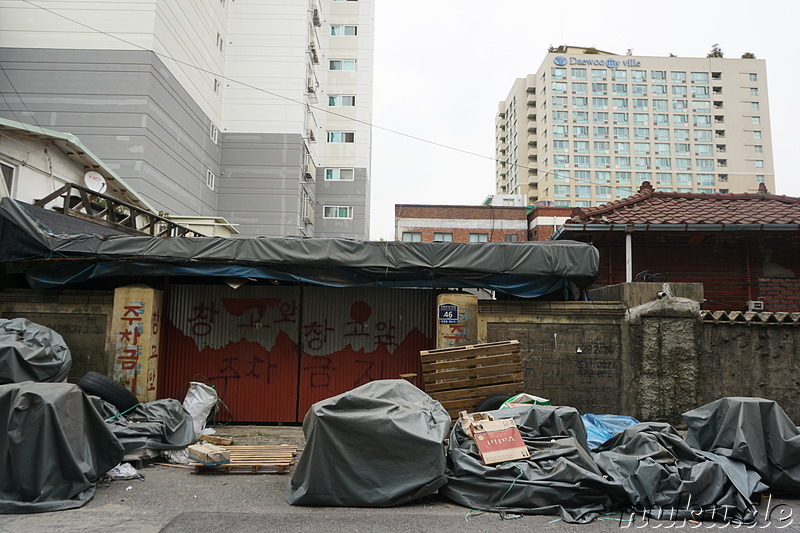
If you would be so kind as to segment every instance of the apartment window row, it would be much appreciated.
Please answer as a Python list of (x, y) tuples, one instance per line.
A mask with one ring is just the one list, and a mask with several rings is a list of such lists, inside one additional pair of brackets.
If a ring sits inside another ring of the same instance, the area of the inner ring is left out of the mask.
[[(722, 144), (717, 145), (701, 143), (663, 143), (616, 141), (612, 143), (608, 141), (588, 141), (572, 140), (572, 152), (583, 154), (610, 154), (613, 147), (613, 154), (631, 155), (629, 154), (644, 155), (652, 154), (661, 155), (689, 155), (693, 154), (702, 157), (710, 157), (715, 153), (723, 153), (727, 151), (726, 145)], [(552, 149), (553, 153), (570, 153), (570, 140), (552, 140)], [(752, 145), (755, 153), (763, 153), (763, 145)]]
[[(613, 140), (646, 140), (667, 141), (672, 140), (680, 142), (693, 140), (697, 142), (710, 142), (714, 139), (720, 140), (726, 138), (726, 133), (724, 129), (702, 129), (696, 125), (694, 129), (684, 128), (665, 128), (635, 127), (631, 128), (629, 124), (622, 126), (590, 126), (559, 124), (553, 124), (552, 129), (554, 139), (570, 138), (570, 131), (574, 139), (588, 139), (592, 137), (596, 139), (610, 139), (613, 133)], [(762, 130), (751, 130), (753, 139), (762, 139)], [(546, 129), (542, 135), (543, 140), (548, 137)], [(702, 122), (707, 128), (713, 125)], [(700, 121), (692, 124), (701, 124)], [(683, 125), (689, 127), (688, 123)], [(716, 122), (713, 126), (717, 126)]]
[[(604, 81), (608, 79), (620, 82), (632, 81), (637, 82), (646, 82), (648, 78), (648, 71), (643, 69), (623, 70), (593, 69), (581, 68), (551, 67), (551, 79), (567, 79), (568, 70), (572, 80), (588, 80), (590, 75), (592, 81)], [(687, 78), (687, 71), (650, 70), (650, 81), (670, 81), (675, 84), (686, 84), (688, 79), (694, 84), (708, 84), (710, 80), (722, 81), (722, 72), (690, 72)], [(756, 82), (758, 78), (756, 73), (749, 73), (749, 81)]]

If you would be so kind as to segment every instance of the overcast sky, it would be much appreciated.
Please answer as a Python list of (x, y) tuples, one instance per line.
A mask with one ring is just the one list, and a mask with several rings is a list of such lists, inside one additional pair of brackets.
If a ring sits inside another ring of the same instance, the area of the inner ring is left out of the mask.
[[(800, 153), (800, 138), (791, 126), (800, 124), (798, 107), (800, 56), (793, 42), (800, 17), (800, 1), (780, 0), (710, 2), (677, 0), (660, 2), (624, 1), (586, 1), (547, 2), (540, 0), (376, 0), (371, 217), (371, 239), (394, 240), (394, 205), (400, 203), (477, 205), (494, 192), (494, 119), (498, 103), (506, 98), (515, 79), (537, 71), (549, 45), (593, 46), (622, 55), (631, 47), (634, 55), (704, 57), (714, 43), (719, 43), (726, 57), (738, 58), (747, 50), (766, 60), (777, 192), (800, 197), (800, 175), (790, 159)], [(383, 127), (457, 149), (438, 146), (385, 131)]]

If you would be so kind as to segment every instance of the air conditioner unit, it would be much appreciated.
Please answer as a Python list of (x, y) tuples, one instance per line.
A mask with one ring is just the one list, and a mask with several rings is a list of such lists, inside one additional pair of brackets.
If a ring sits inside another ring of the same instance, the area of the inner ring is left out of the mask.
[(748, 311), (755, 312), (763, 312), (765, 309), (765, 305), (763, 301), (755, 301), (746, 301)]
[(306, 180), (313, 181), (315, 176), (314, 175), (315, 170), (314, 166), (309, 163), (307, 163), (303, 165), (303, 169), (304, 177)]

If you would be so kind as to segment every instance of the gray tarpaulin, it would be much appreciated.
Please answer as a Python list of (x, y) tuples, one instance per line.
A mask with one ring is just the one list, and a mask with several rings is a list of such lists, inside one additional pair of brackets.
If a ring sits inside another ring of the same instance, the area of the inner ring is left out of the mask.
[(800, 491), (800, 430), (776, 402), (760, 398), (744, 397), (726, 397), (682, 414), (688, 426), (687, 443), (693, 447), (743, 462), (758, 472), (765, 483), (775, 490)]
[[(501, 243), (387, 242), (363, 241), (340, 238), (281, 238), (161, 237), (98, 234), (91, 228), (77, 229), (73, 219), (3, 197), (0, 207), (0, 260), (11, 271), (24, 273), (32, 285), (44, 287), (110, 276), (148, 275), (246, 277), (332, 286), (421, 287), (487, 287), (526, 297), (532, 297), (569, 288), (570, 283), (582, 288), (589, 285), (598, 273), (599, 253), (592, 245), (571, 241)], [(85, 221), (84, 225), (100, 227)]]
[(286, 500), (293, 505), (388, 507), (408, 503), (433, 493), (445, 483), (445, 456), (443, 444), (450, 426), (450, 416), (439, 403), (405, 380), (381, 380), (368, 383), (343, 394), (315, 403), (307, 413), (303, 423), (306, 446), (293, 472)]
[(94, 487), (92, 483), (120, 462), (123, 456), (123, 449), (79, 387), (73, 384), (24, 382), (24, 383), (0, 385), (0, 513), (14, 514), (53, 511), (81, 507), (93, 497)]
[(194, 431), (193, 420), (190, 414), (183, 408), (182, 403), (174, 399), (164, 399), (137, 405), (134, 409), (122, 415), (113, 405), (95, 396), (90, 396), (95, 408), (101, 413), (110, 429), (127, 452), (143, 449), (162, 450), (182, 449), (196, 442), (197, 438)]
[(51, 329), (22, 318), (9, 319), (0, 319), (0, 384), (19, 383), (26, 381), (45, 382), (66, 382), (72, 363), (70, 351), (61, 335)]
[(629, 502), (635, 510), (647, 512), (650, 517), (669, 519), (683, 519), (754, 522), (754, 508), (750, 498), (754, 492), (765, 487), (760, 485), (758, 475), (747, 470), (744, 464), (691, 448), (674, 428), (666, 423), (639, 423), (618, 433), (597, 448), (593, 456), (602, 471), (625, 489)]
[(451, 433), (448, 457), (447, 483), (438, 493), (471, 509), (530, 514), (556, 514), (569, 523), (588, 523), (610, 507), (625, 496), (619, 485), (604, 478), (588, 451), (585, 433), (580, 416), (573, 407), (529, 406), (490, 412), (495, 419), (513, 418), (531, 455), (529, 459), (488, 466), (483, 464), (473, 440), (466, 436), (460, 424), (455, 424)]

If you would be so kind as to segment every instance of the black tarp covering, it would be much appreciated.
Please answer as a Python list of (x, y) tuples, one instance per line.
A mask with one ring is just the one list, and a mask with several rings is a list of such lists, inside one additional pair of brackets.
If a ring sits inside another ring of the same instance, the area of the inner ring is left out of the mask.
[(22, 318), (0, 319), (0, 384), (19, 383), (27, 381), (44, 382), (66, 382), (72, 363), (71, 353), (62, 337), (51, 329)]
[(127, 452), (143, 449), (162, 450), (172, 450), (184, 448), (197, 442), (191, 415), (183, 409), (182, 403), (174, 399), (163, 399), (137, 405), (134, 409), (122, 415), (113, 405), (95, 396), (90, 396), (95, 408), (102, 414), (109, 428)]
[(15, 384), (0, 385), (0, 513), (14, 514), (53, 511), (81, 507), (93, 497), (94, 489), (92, 483), (120, 462), (123, 456), (123, 449), (79, 387), (73, 384), (24, 382)]
[[(599, 253), (592, 245), (571, 241), (523, 242), (515, 243), (373, 242), (339, 238), (278, 238), (162, 237), (94, 234), (86, 227), (79, 233), (68, 233), (50, 212), (46, 221), (28, 205), (4, 197), (0, 203), (1, 232), (15, 232), (21, 242), (0, 244), (0, 262), (6, 263), (9, 271), (24, 272), (32, 286), (41, 288), (102, 277), (136, 275), (149, 270), (153, 275), (243, 277), (344, 287), (480, 287), (494, 289), (525, 297), (533, 297), (559, 290), (566, 291), (572, 283), (581, 288), (589, 285), (598, 273)], [(76, 223), (64, 221), (63, 226), (69, 228)]]
[(726, 397), (682, 414), (688, 426), (687, 442), (690, 446), (743, 462), (756, 471), (772, 490), (800, 491), (800, 431), (777, 403), (771, 400), (751, 397)]
[(287, 495), (288, 504), (297, 505), (385, 507), (405, 504), (431, 494), (445, 483), (445, 456), (443, 444), (450, 426), (450, 416), (439, 403), (405, 380), (377, 380), (331, 398), (315, 403), (306, 414), (303, 424), (306, 445), (293, 473)]
[(597, 448), (592, 456), (602, 471), (625, 489), (630, 505), (637, 511), (643, 511), (654, 518), (684, 519), (753, 522), (755, 509), (750, 499), (753, 493), (762, 488), (757, 474), (747, 470), (744, 464), (691, 448), (674, 428), (667, 424), (650, 422), (637, 424), (618, 433)]
[(462, 505), (478, 510), (531, 514), (556, 514), (569, 523), (586, 523), (592, 521), (602, 512), (610, 509), (614, 502), (624, 498), (624, 493), (617, 483), (605, 479), (589, 453), (582, 421), (577, 411), (572, 407), (528, 406), (490, 412), (495, 419), (513, 418), (530, 453), (530, 459), (489, 466), (483, 464), (476, 446), (457, 422), (451, 431), (447, 473), (448, 483), (439, 490), (440, 494)]

